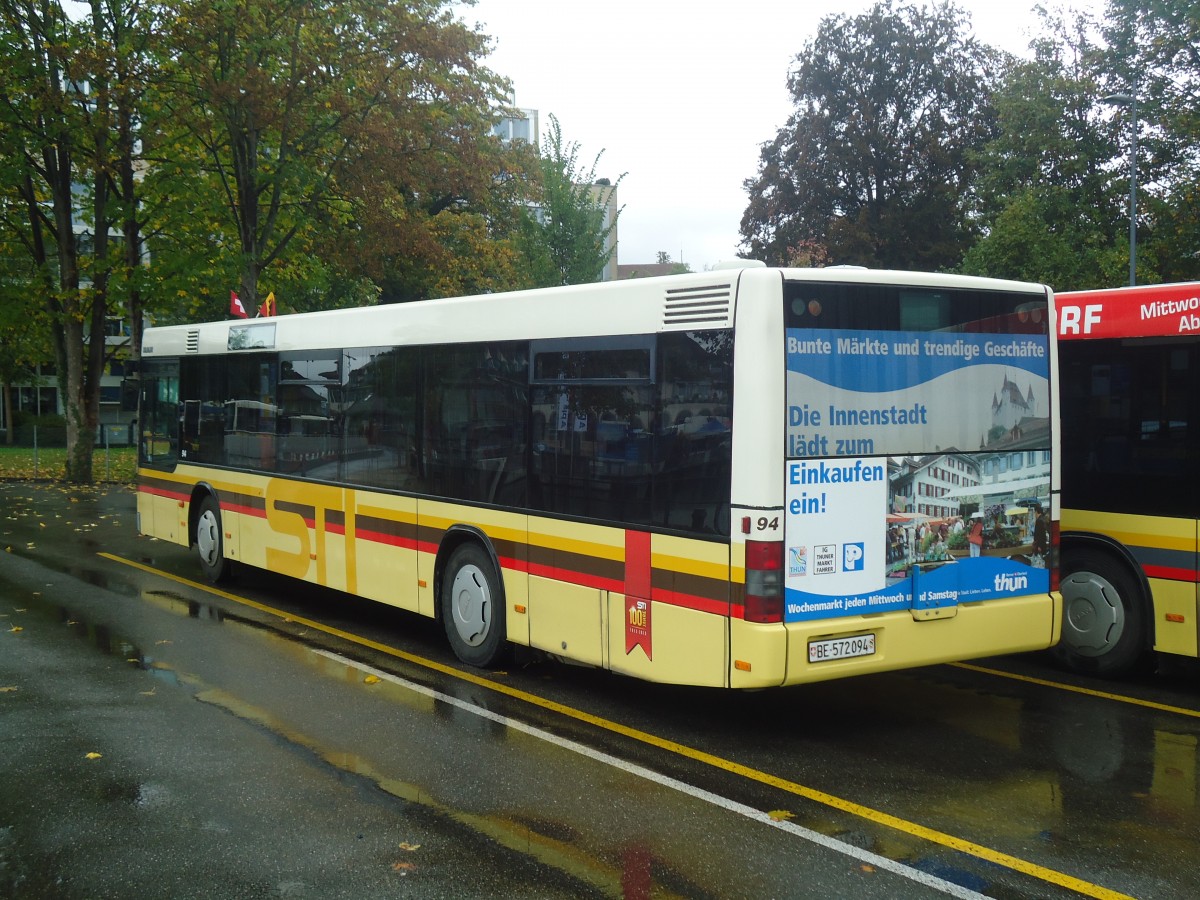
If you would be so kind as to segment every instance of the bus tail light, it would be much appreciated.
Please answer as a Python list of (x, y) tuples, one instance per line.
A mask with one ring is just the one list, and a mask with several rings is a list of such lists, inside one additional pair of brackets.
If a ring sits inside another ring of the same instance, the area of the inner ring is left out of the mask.
[(753, 541), (745, 542), (745, 590), (744, 619), (749, 622), (774, 623), (783, 621), (783, 541)]
[(1053, 519), (1050, 523), (1050, 547), (1046, 563), (1049, 568), (1050, 576), (1050, 591), (1056, 591), (1060, 590), (1060, 523), (1058, 519)]

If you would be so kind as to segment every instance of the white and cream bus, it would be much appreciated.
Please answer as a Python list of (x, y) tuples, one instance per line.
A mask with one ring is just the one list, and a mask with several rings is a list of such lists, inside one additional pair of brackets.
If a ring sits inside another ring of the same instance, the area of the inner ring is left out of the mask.
[[(142, 533), (196, 548), (206, 576), (219, 581), (236, 565), (262, 567), (443, 620), (452, 649), (468, 665), (494, 666), (513, 644), (654, 681), (743, 688), (790, 684), (1052, 646), (1062, 613), (1052, 552), (1033, 553), (1032, 539), (969, 493), (988, 465), (1017, 456), (1032, 464), (1047, 517), (1057, 519), (1057, 416), (1051, 391), (1056, 362), (1051, 293), (1042, 286), (952, 276), (844, 269), (780, 270), (749, 265), (705, 273), (258, 319), (152, 328), (144, 338), (138, 512)], [(255, 421), (253, 451), (234, 452), (231, 409), (271, 411)], [(309, 423), (302, 454), (289, 449), (297, 422)], [(993, 532), (973, 551), (969, 528), (986, 522)]]

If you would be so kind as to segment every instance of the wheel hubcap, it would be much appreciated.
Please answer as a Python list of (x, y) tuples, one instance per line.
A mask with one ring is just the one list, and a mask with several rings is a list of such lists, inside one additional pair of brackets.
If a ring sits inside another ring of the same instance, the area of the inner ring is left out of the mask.
[(201, 514), (197, 524), (196, 541), (200, 557), (206, 565), (211, 566), (217, 562), (220, 545), (219, 525), (214, 514), (209, 509)]
[(1115, 646), (1124, 631), (1125, 614), (1119, 593), (1107, 580), (1093, 573), (1078, 572), (1063, 580), (1061, 587), (1064, 600), (1064, 620), (1062, 639), (1070, 648), (1081, 655), (1092, 657), (1103, 655)]
[(477, 566), (469, 565), (459, 570), (454, 579), (451, 592), (452, 618), (459, 637), (469, 646), (478, 646), (486, 639), (489, 629), (491, 609), (491, 599), (486, 580), (482, 571)]

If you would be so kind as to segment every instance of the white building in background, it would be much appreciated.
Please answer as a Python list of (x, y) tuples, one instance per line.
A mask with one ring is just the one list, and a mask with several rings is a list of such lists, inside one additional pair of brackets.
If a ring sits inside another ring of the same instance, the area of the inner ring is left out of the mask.
[[(601, 178), (594, 184), (587, 186), (591, 199), (602, 213), (602, 227), (608, 229), (605, 248), (612, 251), (601, 277), (600, 281), (612, 281), (618, 279), (618, 268), (617, 249), (618, 245), (617, 220), (620, 207), (617, 196), (617, 188), (607, 179)], [(516, 107), (514, 96), (511, 100), (511, 107), (519, 116), (504, 118), (493, 126), (492, 134), (507, 144), (522, 140), (541, 152), (539, 111), (535, 109)]]
[(507, 144), (517, 141), (524, 141), (532, 145), (536, 149), (540, 149), (540, 133), (539, 110), (515, 107), (515, 97), (513, 107), (520, 115), (519, 117), (505, 118), (493, 126), (492, 134)]
[(618, 240), (618, 213), (620, 208), (617, 196), (618, 189), (607, 178), (602, 178), (589, 188), (593, 201), (602, 213), (602, 227), (608, 229), (605, 244), (610, 254), (601, 276), (601, 281), (615, 281), (618, 277), (618, 258), (617, 254)]

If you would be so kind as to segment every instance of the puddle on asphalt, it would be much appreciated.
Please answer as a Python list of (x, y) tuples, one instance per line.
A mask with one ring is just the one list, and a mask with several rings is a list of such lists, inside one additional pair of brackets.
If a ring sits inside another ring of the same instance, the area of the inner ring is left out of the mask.
[[(367, 781), (393, 798), (418, 807), (456, 830), (466, 830), (470, 843), (482, 838), (490, 842), (493, 852), (513, 852), (556, 870), (563, 881), (559, 885), (564, 897), (596, 891), (608, 896), (620, 895), (622, 869), (582, 851), (575, 843), (579, 835), (571, 826), (548, 819), (514, 816), (483, 815), (456, 809), (438, 800), (433, 790), (384, 772), (360, 754), (325, 746), (264, 709), (251, 704), (226, 691), (208, 685), (193, 675), (181, 673), (115, 628), (88, 620), (70, 605), (49, 601), (37, 593), (21, 601), (22, 616), (34, 615), (53, 620), (102, 653), (147, 673), (157, 682), (190, 691), (197, 700), (216, 707), (311, 755), (321, 765)], [(295, 636), (276, 631), (261, 623), (240, 619), (211, 604), (194, 601), (170, 591), (141, 591), (143, 601), (205, 623), (244, 626), (260, 634), (267, 632), (311, 668), (316, 676), (362, 685), (367, 683), (365, 671), (349, 661), (342, 661)], [(169, 799), (169, 789), (162, 785), (145, 784), (133, 779), (100, 779), (93, 784), (95, 799), (138, 809), (153, 807)], [(377, 695), (386, 691), (396, 703), (426, 713), (462, 713), (458, 710), (437, 710), (445, 704), (386, 680), (369, 688)], [(470, 717), (473, 722), (490, 729), (508, 730), (491, 721)], [(22, 587), (13, 594), (28, 594)]]

